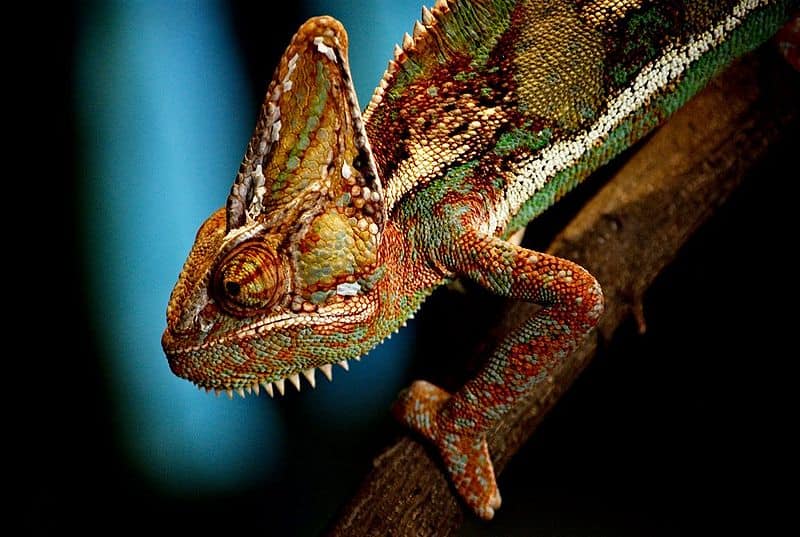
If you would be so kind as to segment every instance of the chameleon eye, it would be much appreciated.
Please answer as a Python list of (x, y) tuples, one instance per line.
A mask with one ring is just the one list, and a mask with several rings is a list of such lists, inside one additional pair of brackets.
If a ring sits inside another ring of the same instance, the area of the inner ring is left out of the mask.
[(261, 243), (253, 241), (241, 244), (227, 255), (214, 272), (214, 283), (215, 297), (225, 311), (236, 316), (249, 316), (275, 305), (281, 297), (284, 281), (283, 273), (280, 262), (273, 251)]

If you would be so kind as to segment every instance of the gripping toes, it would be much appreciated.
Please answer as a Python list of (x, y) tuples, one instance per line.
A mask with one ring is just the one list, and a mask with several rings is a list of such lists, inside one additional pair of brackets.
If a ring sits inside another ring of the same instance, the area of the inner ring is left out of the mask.
[(458, 432), (452, 427), (447, 426), (440, 418), (440, 410), (451, 398), (449, 393), (425, 381), (415, 381), (409, 389), (401, 393), (393, 408), (395, 417), (434, 444), (438, 450), (457, 492), (477, 515), (485, 519), (491, 519), (496, 509), (500, 507), (501, 499), (484, 434), (471, 435)]
[(477, 437), (463, 436), (449, 432), (441, 435), (436, 444), (442, 455), (454, 485), (460, 495), (479, 517), (488, 520), (493, 518), (495, 511), (501, 504), (501, 497), (497, 486), (493, 467), (489, 454), (485, 436), (482, 434)]

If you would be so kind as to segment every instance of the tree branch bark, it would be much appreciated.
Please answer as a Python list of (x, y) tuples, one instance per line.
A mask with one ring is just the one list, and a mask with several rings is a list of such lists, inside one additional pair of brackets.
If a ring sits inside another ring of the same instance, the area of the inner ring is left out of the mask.
[[(676, 256), (681, 247), (741, 183), (747, 172), (766, 156), (768, 149), (798, 127), (797, 77), (766, 51), (743, 59), (717, 79), (678, 112), (638, 150), (556, 238), (548, 251), (582, 264), (601, 282), (606, 298), (606, 310), (597, 329), (580, 348), (553, 373), (550, 382), (543, 384), (505, 416), (488, 441), (498, 475), (593, 356), (599, 336), (609, 340), (624, 320), (633, 313), (642, 327), (641, 298), (656, 277)], [(373, 461), (373, 468), (330, 528), (330, 536), (417, 535), (452, 535), (461, 524), (466, 511), (447, 482), (434, 452), (409, 435), (389, 447)], [(507, 307), (500, 331), (504, 333), (528, 318), (537, 306), (512, 301)]]

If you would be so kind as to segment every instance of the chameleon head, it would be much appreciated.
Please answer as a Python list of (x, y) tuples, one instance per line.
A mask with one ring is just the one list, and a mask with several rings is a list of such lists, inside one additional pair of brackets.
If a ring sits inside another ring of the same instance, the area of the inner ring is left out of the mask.
[[(242, 234), (225, 234), (225, 209), (218, 210), (203, 224), (170, 299), (167, 311), (167, 327), (161, 340), (173, 372), (204, 388), (230, 391), (257, 390), (259, 384), (272, 393), (274, 382), (282, 392), (285, 378), (297, 384), (301, 373), (312, 382), (314, 369), (319, 368), (329, 377), (332, 365), (365, 353), (394, 329), (391, 322), (382, 323), (382, 304), (390, 293), (392, 277), (386, 277), (378, 264), (358, 265), (354, 254), (356, 241), (342, 240), (351, 248), (343, 247), (329, 236), (352, 237), (357, 233), (346, 228), (347, 220), (331, 217), (339, 212), (335, 208), (314, 217), (304, 233), (290, 239), (266, 231), (258, 224)], [(330, 220), (346, 223), (339, 228), (328, 228), (328, 236), (319, 224)]]
[(382, 187), (363, 125), (347, 62), (347, 36), (338, 21), (320, 16), (305, 23), (296, 34), (276, 70), (254, 132), (225, 207), (214, 213), (202, 226), (169, 301), (163, 343), (172, 371), (204, 388), (241, 391), (275, 382), (281, 390), (285, 378), (293, 381), (319, 367), (328, 375), (331, 365), (363, 354), (394, 330), (393, 321), (382, 322), (391, 284), (382, 267), (387, 255), (398, 256), (403, 248), (390, 248), (384, 236), (386, 217)]

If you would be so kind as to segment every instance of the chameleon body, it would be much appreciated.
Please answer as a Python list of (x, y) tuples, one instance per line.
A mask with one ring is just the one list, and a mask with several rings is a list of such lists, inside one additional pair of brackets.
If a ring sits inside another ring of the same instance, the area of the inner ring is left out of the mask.
[(506, 240), (597, 168), (657, 126), (734, 58), (758, 45), (779, 29), (797, 2), (752, 0), (694, 1), (600, 0), (549, 1), (439, 0), (406, 35), (362, 116), (354, 92), (347, 60), (347, 36), (340, 23), (329, 17), (312, 18), (298, 30), (278, 66), (225, 208), (214, 213), (202, 226), (169, 301), (163, 344), (172, 371), (205, 389), (240, 393), (284, 391), (286, 378), (299, 389), (301, 374), (313, 385), (316, 367), (330, 378), (331, 366), (361, 356), (402, 326), (434, 289), (456, 277), (467, 277), (497, 294), (541, 304), (542, 308), (495, 349), (479, 374), (453, 395), (421, 380), (402, 393), (393, 410), (397, 417), (436, 445), (457, 492), (479, 516), (490, 519), (501, 503), (485, 438), (496, 420), (570, 352), (595, 325), (602, 311), (602, 292), (592, 275), (572, 262), (522, 248)]

